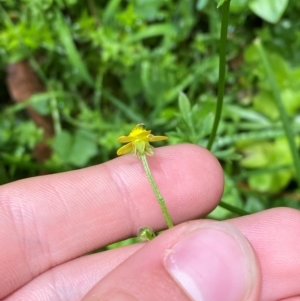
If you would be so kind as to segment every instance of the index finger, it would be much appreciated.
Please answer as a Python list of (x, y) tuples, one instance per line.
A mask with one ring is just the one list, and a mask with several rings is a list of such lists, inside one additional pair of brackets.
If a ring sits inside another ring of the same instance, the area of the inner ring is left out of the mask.
[[(144, 173), (141, 163), (135, 156), (127, 155), (103, 164), (80, 170), (28, 179), (5, 185), (0, 188), (0, 240), (5, 248), (0, 248), (0, 298), (5, 296), (47, 269), (97, 248), (136, 234), (140, 227), (149, 226), (156, 230), (166, 228), (161, 211)], [(199, 217), (209, 212), (217, 205), (223, 189), (223, 177), (221, 168), (217, 160), (205, 149), (192, 145), (178, 145), (156, 149), (155, 156), (149, 158), (149, 164), (159, 188), (166, 201), (170, 213), (175, 224)]]

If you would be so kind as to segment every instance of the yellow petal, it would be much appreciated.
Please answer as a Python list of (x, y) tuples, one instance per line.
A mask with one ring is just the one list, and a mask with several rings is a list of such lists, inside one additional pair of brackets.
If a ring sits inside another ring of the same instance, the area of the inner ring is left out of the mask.
[(128, 136), (119, 136), (121, 137), (117, 138), (117, 141), (122, 143), (126, 143), (132, 141), (132, 138)]
[(151, 136), (153, 137), (149, 137), (148, 140), (150, 142), (159, 141), (166, 140), (169, 138), (165, 136)]
[(123, 146), (117, 150), (117, 155), (123, 155), (129, 153), (133, 150), (133, 146), (131, 142)]
[(130, 132), (129, 137), (133, 138), (144, 137), (148, 136), (151, 132), (150, 130), (148, 131), (147, 131), (144, 129), (137, 128), (139, 129), (135, 129)]

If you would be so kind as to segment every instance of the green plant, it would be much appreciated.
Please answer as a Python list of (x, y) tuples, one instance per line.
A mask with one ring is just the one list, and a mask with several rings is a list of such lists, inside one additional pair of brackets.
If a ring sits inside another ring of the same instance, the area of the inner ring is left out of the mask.
[[(256, 0), (216, 1), (199, 0), (175, 1), (171, 0), (157, 1), (126, 0), (94, 1), (59, 0), (39, 1), (8, 1), (0, 1), (0, 80), (1, 84), (0, 123), (0, 184), (47, 172), (57, 172), (85, 167), (114, 158), (118, 144), (115, 139), (125, 131), (130, 131), (133, 125), (142, 121), (154, 131), (168, 133), (170, 144), (189, 142), (210, 148), (222, 163), (226, 176), (225, 194), (221, 204), (224, 210), (215, 211), (212, 216), (221, 219), (237, 214), (243, 214), (280, 205), (299, 208), (298, 183), (299, 177), (295, 171), (298, 149), (300, 95), (299, 91), (300, 37), (298, 12), (300, 7), (299, 1), (272, 1)], [(26, 101), (14, 103), (11, 89), (6, 86), (6, 68), (15, 64), (24, 59), (40, 79), (44, 92), (33, 93)], [(54, 134), (44, 137), (43, 129), (37, 126), (26, 112), (29, 107), (33, 108), (42, 118), (51, 117)], [(51, 150), (51, 156), (41, 162), (36, 159), (34, 152), (36, 144), (44, 142)], [(278, 107), (270, 81), (275, 82), (276, 98), (280, 97), (284, 108)], [(271, 70), (266, 77), (266, 68), (261, 57), (266, 57)], [(264, 56), (254, 42), (259, 40), (263, 46)], [(293, 131), (282, 128), (283, 118)], [(287, 117), (282, 116), (283, 109), (287, 112)], [(218, 54), (221, 45), (221, 62)], [(289, 153), (292, 144), (293, 156)], [(272, 2), (276, 9), (272, 11)]]

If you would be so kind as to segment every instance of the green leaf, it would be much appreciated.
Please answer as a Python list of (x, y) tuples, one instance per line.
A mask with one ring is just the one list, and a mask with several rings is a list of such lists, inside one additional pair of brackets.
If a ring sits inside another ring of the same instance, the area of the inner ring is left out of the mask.
[(249, 179), (249, 183), (250, 187), (258, 191), (263, 192), (270, 192), (274, 193), (279, 191), (285, 187), (289, 182), (290, 181), (292, 176), (292, 172), (290, 171), (285, 170), (283, 171), (277, 172), (273, 174), (263, 174), (252, 176)]
[(167, 36), (172, 37), (176, 36), (176, 32), (174, 27), (170, 24), (166, 23), (161, 23), (163, 24), (159, 24), (151, 25), (138, 32), (137, 33), (130, 36), (128, 36), (127, 40), (124, 42), (130, 44), (144, 39), (151, 38), (159, 36)]
[(66, 131), (61, 131), (60, 133), (56, 135), (52, 142), (52, 147), (57, 154), (63, 161), (68, 160), (69, 155), (71, 150), (72, 142), (72, 137), (70, 133)]
[(283, 14), (288, 4), (288, 0), (254, 0), (250, 2), (249, 6), (252, 11), (257, 15), (262, 18), (262, 19), (271, 23), (276, 23), (279, 21)]
[(103, 17), (102, 16), (103, 22), (103, 23), (107, 23), (108, 21), (113, 20), (115, 14), (117, 10), (119, 5), (120, 5), (121, 0), (110, 0), (112, 1), (108, 1), (108, 3), (104, 10)]
[(258, 168), (263, 167), (268, 165), (270, 161), (270, 154), (272, 150), (272, 144), (267, 142), (264, 142), (256, 144), (252, 144), (248, 146), (243, 149), (242, 150), (244, 157), (241, 161), (241, 166), (243, 166), (249, 168)]
[(33, 94), (35, 95), (31, 96), (32, 106), (36, 111), (42, 115), (46, 115), (50, 113), (50, 108), (49, 95), (42, 93), (38, 93), (40, 94)]
[(140, 15), (141, 18), (149, 21), (153, 21), (162, 13), (159, 8), (165, 5), (166, 7), (170, 1), (168, 0), (147, 0), (149, 1), (141, 0), (135, 0), (134, 2), (133, 0), (135, 7), (135, 12)]
[(217, 8), (221, 7), (225, 2), (225, 1), (229, 1), (227, 0), (219, 0), (218, 5), (217, 3)]
[(89, 132), (81, 130), (79, 130), (72, 136), (68, 131), (63, 131), (56, 135), (52, 143), (53, 148), (64, 163), (72, 164), (72, 165), (80, 167), (86, 165), (91, 158), (97, 153), (97, 148), (95, 138), (93, 134)]
[(78, 130), (75, 134), (75, 136), (73, 142), (72, 148), (69, 159), (69, 162), (75, 166), (85, 166), (91, 158), (97, 154), (97, 149), (95, 136), (90, 132), (85, 131), (81, 130)]
[(191, 113), (191, 106), (189, 100), (185, 94), (181, 92), (180, 91), (179, 98), (179, 108), (181, 113), (184, 120), (189, 124), (191, 117), (190, 119)]
[[(271, 168), (277, 166), (285, 166), (291, 164), (293, 160), (286, 137), (279, 137), (273, 143), (267, 142), (260, 143), (258, 144), (250, 145), (243, 149), (243, 153), (247, 156), (241, 161), (241, 165), (248, 168), (263, 168), (261, 167)], [(250, 187), (257, 191), (266, 192), (278, 192), (287, 185), (290, 181), (293, 175), (293, 171), (290, 169), (286, 169), (274, 170), (270, 173), (266, 173), (261, 169), (257, 170), (257, 174), (249, 175), (249, 183)]]
[(196, 6), (197, 10), (199, 10), (199, 11), (205, 8), (205, 7), (208, 3), (210, 1), (206, 0), (198, 0)]
[(274, 100), (273, 97), (272, 93), (268, 91), (262, 91), (256, 95), (253, 99), (253, 103), (255, 110), (256, 110), (261, 113), (273, 120), (274, 120), (278, 119), (279, 115), (279, 113)]
[(233, 0), (231, 3), (230, 8), (230, 12), (237, 13), (243, 13), (247, 8), (249, 1), (250, 0)]

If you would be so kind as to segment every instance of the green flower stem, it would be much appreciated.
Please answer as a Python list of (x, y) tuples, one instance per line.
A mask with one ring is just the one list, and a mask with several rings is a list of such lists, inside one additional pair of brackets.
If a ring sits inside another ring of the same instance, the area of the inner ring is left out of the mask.
[(227, 38), (228, 24), (229, 16), (230, 0), (228, 0), (223, 3), (221, 8), (222, 12), (221, 29), (220, 39), (219, 62), (219, 70), (218, 93), (218, 97), (215, 115), (213, 126), (209, 139), (207, 146), (207, 150), (211, 150), (213, 143), (215, 139), (219, 123), (221, 117), (223, 102), (225, 86), (226, 66), (226, 54)]
[(169, 228), (173, 227), (173, 224), (170, 215), (166, 206), (165, 201), (161, 194), (160, 193), (158, 188), (151, 173), (145, 154), (140, 154), (139, 156), (143, 164), (144, 169), (146, 173), (148, 179), (151, 185), (153, 191), (158, 201), (168, 227)]
[(233, 206), (223, 201), (220, 201), (219, 206), (229, 211), (238, 215), (239, 216), (243, 216), (251, 214), (251, 213), (246, 211), (246, 210), (239, 208), (235, 206)]

